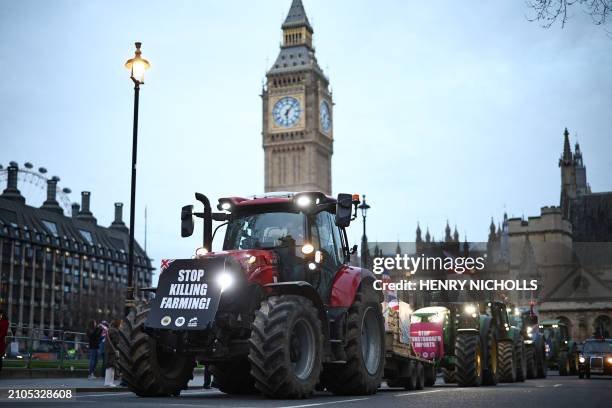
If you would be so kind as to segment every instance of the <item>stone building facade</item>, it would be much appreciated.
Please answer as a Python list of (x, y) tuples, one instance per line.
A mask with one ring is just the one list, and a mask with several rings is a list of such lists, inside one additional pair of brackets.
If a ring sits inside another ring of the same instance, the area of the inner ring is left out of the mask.
[[(58, 178), (47, 179), (47, 198), (41, 207), (34, 207), (28, 204), (18, 188), (18, 166), (14, 162), (5, 170), (7, 185), (0, 197), (0, 309), (4, 309), (16, 335), (25, 335), (35, 330), (41, 333), (48, 332), (50, 337), (53, 330), (83, 331), (88, 320), (93, 318), (98, 320), (122, 317), (127, 281), (127, 258), (129, 231), (122, 219), (122, 203), (115, 203), (115, 219), (109, 227), (100, 226), (90, 209), (90, 192), (82, 192), (81, 205), (73, 203), (72, 214), (66, 214), (56, 199)], [(136, 244), (134, 273), (136, 287), (147, 287), (151, 285), (153, 267), (144, 250)]]
[(312, 40), (313, 29), (309, 22), (301, 0), (293, 0), (288, 14), (282, 26), (283, 38), (279, 54), (273, 65), (266, 74), (266, 83), (262, 91), (262, 142), (264, 151), (265, 171), (265, 191), (320, 191), (331, 195), (331, 159), (333, 152), (333, 101), (328, 79), (318, 65)]
[(538, 279), (539, 285), (538, 292), (509, 292), (505, 294), (516, 305), (527, 305), (531, 302), (535, 302), (541, 318), (561, 319), (567, 323), (574, 339), (583, 340), (598, 330), (612, 335), (612, 192), (593, 193), (587, 181), (586, 170), (579, 144), (572, 150), (569, 141), (569, 133), (566, 128), (564, 135), (563, 152), (559, 161), (561, 176), (560, 206), (541, 207), (540, 215), (526, 218), (508, 218), (504, 215), (503, 223), (496, 230), (492, 221), (488, 245), (489, 262), (487, 266), (489, 274), (497, 278), (504, 277), (511, 279)]

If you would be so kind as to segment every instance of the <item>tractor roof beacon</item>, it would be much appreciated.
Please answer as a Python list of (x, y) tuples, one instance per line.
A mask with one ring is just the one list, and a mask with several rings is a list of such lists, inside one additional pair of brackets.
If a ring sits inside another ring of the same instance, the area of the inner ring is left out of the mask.
[[(383, 374), (385, 353), (383, 316), (381, 310), (382, 294), (373, 289), (374, 275), (368, 270), (349, 265), (349, 257), (357, 248), (349, 248), (346, 229), (356, 217), (359, 195), (341, 194), (334, 198), (319, 192), (277, 193), (247, 198), (229, 197), (220, 199), (217, 206), (219, 212), (213, 212), (208, 197), (196, 192), (196, 199), (204, 205), (203, 212), (195, 212), (192, 205), (182, 207), (182, 237), (193, 235), (195, 217), (203, 219), (203, 245), (192, 260), (163, 260), (158, 287), (147, 289), (155, 293), (154, 300), (138, 302), (128, 315), (121, 331), (119, 363), (125, 380), (131, 390), (141, 396), (179, 395), (191, 378), (196, 361), (209, 365), (220, 391), (239, 394), (258, 391), (273, 398), (303, 398), (309, 396), (319, 382), (334, 394), (375, 394)], [(222, 251), (212, 251), (213, 238), (219, 227), (213, 231), (213, 221), (221, 222), (226, 228)]]

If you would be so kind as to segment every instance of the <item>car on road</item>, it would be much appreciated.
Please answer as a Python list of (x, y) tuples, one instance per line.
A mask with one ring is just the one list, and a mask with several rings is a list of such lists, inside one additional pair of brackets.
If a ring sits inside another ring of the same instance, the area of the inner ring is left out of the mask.
[(578, 358), (578, 370), (579, 378), (590, 378), (592, 374), (603, 375), (612, 375), (612, 339), (596, 338), (586, 339), (582, 348), (582, 351)]

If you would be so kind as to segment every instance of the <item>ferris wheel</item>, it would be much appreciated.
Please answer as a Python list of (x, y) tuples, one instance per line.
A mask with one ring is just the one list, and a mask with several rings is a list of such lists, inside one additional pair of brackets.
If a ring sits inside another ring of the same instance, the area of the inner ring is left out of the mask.
[[(23, 196), (26, 198), (26, 203), (31, 206), (40, 206), (46, 200), (47, 180), (55, 179), (58, 183), (57, 192), (57, 200), (66, 215), (71, 216), (71, 201), (69, 197), (71, 191), (68, 187), (60, 188), (59, 184), (60, 178), (57, 176), (48, 177), (46, 167), (40, 167), (36, 170), (31, 162), (25, 162), (22, 168), (16, 162), (12, 161), (8, 165), (18, 167), (18, 188)], [(0, 164), (0, 191), (7, 187), (8, 171), (4, 166)]]

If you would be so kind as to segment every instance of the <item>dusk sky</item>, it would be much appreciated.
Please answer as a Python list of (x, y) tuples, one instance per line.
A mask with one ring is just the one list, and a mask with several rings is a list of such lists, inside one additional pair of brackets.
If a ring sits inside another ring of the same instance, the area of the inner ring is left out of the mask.
[[(560, 178), (557, 162), (562, 151), (563, 129), (569, 127), (572, 145), (579, 140), (592, 191), (612, 191), (612, 38), (605, 27), (596, 26), (577, 8), (565, 28), (544, 29), (528, 19), (530, 12), (524, 1), (501, 2), (350, 0), (303, 0), (313, 29), (318, 62), (330, 78), (334, 99), (333, 192), (366, 193), (372, 208), (368, 217), (368, 235), (371, 241), (413, 240), (418, 221), (440, 240), (447, 219), (472, 241), (486, 240), (491, 217), (538, 215), (540, 206), (559, 204)], [(114, 202), (123, 200), (128, 221), (133, 89), (124, 61), (133, 56), (134, 41), (142, 41), (143, 56), (152, 63), (141, 91), (136, 239), (144, 240), (143, 207), (148, 206), (148, 250), (157, 268), (161, 258), (190, 257), (200, 240), (200, 228), (192, 239), (180, 239), (180, 206), (194, 202), (193, 191), (203, 192), (213, 200), (226, 195), (249, 195), (263, 191), (264, 158), (261, 143), (261, 92), (264, 75), (278, 54), (281, 28), (291, 0), (243, 1), (0, 1), (0, 164), (32, 162), (61, 177), (60, 186), (72, 188), (71, 200), (80, 202), (80, 190), (92, 191), (92, 210), (101, 225), (111, 224)], [(351, 243), (359, 243), (361, 223), (351, 226)]]

